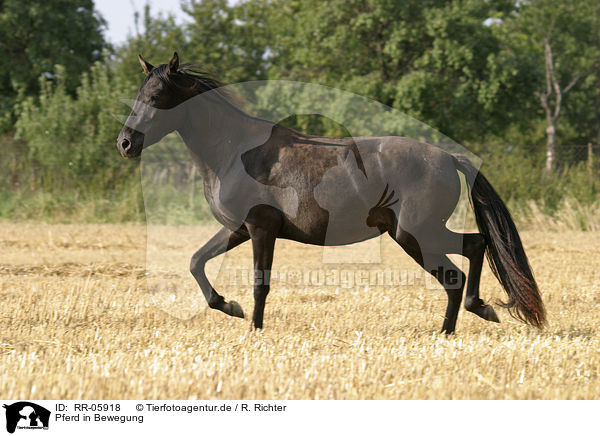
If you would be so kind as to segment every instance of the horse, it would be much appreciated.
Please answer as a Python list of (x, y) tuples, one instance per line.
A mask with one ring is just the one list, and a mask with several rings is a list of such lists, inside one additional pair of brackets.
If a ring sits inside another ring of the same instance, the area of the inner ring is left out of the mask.
[[(211, 285), (205, 273), (205, 263), (250, 239), (252, 245), (254, 270), (254, 305), (251, 328), (262, 329), (266, 299), (270, 289), (270, 275), (276, 239), (281, 238), (319, 246), (351, 244), (387, 234), (426, 271), (437, 279), (447, 292), (447, 304), (442, 330), (446, 334), (454, 333), (466, 283), (464, 308), (488, 321), (500, 322), (494, 308), (479, 297), (480, 276), (485, 255), (494, 274), (508, 295), (508, 301), (502, 304), (516, 318), (540, 329), (545, 323), (545, 309), (517, 229), (506, 206), (490, 183), (465, 156), (447, 152), (436, 146), (399, 136), (330, 138), (306, 134), (247, 113), (224, 91), (218, 81), (189, 64), (181, 64), (176, 52), (169, 62), (155, 67), (138, 55), (145, 78), (134, 100), (130, 114), (117, 139), (117, 147), (123, 157), (138, 158), (144, 149), (175, 130), (179, 133), (202, 177), (205, 197), (215, 218), (223, 227), (191, 257), (190, 270), (206, 299), (208, 306), (233, 317), (244, 318), (244, 313), (237, 301), (227, 301)], [(458, 172), (463, 173), (470, 186), (469, 195), (479, 233), (459, 233), (449, 230), (446, 225), (459, 200), (461, 186)], [(469, 259), (468, 277), (448, 258), (448, 254), (459, 254)], [(330, 225), (334, 215), (337, 225)]]

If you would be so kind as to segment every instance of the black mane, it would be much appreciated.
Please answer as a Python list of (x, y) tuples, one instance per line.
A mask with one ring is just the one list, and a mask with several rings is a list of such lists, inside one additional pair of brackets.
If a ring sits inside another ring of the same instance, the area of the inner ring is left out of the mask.
[[(175, 92), (182, 93), (201, 93), (213, 90), (224, 86), (223, 84), (208, 73), (200, 70), (194, 64), (185, 64), (180, 66), (176, 74), (169, 74), (168, 65), (163, 64), (156, 67), (151, 71), (151, 75), (155, 75), (166, 85)], [(150, 76), (148, 74), (146, 81)]]

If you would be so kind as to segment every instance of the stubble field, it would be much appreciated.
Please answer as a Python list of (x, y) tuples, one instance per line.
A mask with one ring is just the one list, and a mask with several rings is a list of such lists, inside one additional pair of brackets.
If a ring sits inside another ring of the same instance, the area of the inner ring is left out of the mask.
[[(497, 308), (502, 324), (489, 323), (461, 309), (455, 336), (439, 335), (446, 303), (446, 294), (423, 276), (414, 262), (389, 239), (381, 238), (381, 259), (364, 263), (374, 245), (354, 245), (344, 263), (324, 263), (323, 249), (286, 241), (277, 241), (272, 288), (267, 301), (264, 332), (249, 331), (250, 322), (209, 310), (187, 269), (190, 255), (218, 229), (213, 224), (197, 227), (150, 227), (139, 225), (54, 225), (4, 222), (0, 227), (0, 355), (1, 391), (6, 398), (65, 399), (592, 399), (600, 398), (600, 274), (600, 233), (523, 231), (522, 236), (548, 310), (549, 326), (542, 332), (513, 320), (504, 309)], [(219, 268), (219, 258), (209, 263), (208, 272), (217, 290), (227, 299), (237, 300), (248, 315), (252, 308), (250, 243), (230, 251)], [(486, 265), (482, 276), (481, 297), (493, 303), (506, 297)], [(392, 272), (391, 281), (373, 279), (385, 269)], [(146, 273), (146, 239), (150, 242)]]

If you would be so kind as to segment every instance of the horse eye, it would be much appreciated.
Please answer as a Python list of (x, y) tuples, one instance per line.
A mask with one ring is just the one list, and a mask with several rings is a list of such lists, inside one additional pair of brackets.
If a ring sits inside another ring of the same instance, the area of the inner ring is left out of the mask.
[(153, 103), (154, 102), (158, 101), (159, 97), (158, 95), (154, 95), (150, 97), (150, 99)]

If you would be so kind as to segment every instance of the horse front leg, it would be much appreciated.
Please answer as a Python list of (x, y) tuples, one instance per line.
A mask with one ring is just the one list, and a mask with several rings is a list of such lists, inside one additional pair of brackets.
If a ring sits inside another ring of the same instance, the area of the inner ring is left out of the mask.
[(205, 273), (205, 265), (207, 261), (235, 247), (249, 239), (249, 235), (241, 230), (235, 232), (223, 227), (201, 248), (191, 257), (190, 270), (200, 287), (205, 297), (210, 308), (216, 309), (235, 317), (244, 318), (244, 314), (240, 305), (234, 301), (226, 302), (224, 298), (216, 292), (208, 280)]

